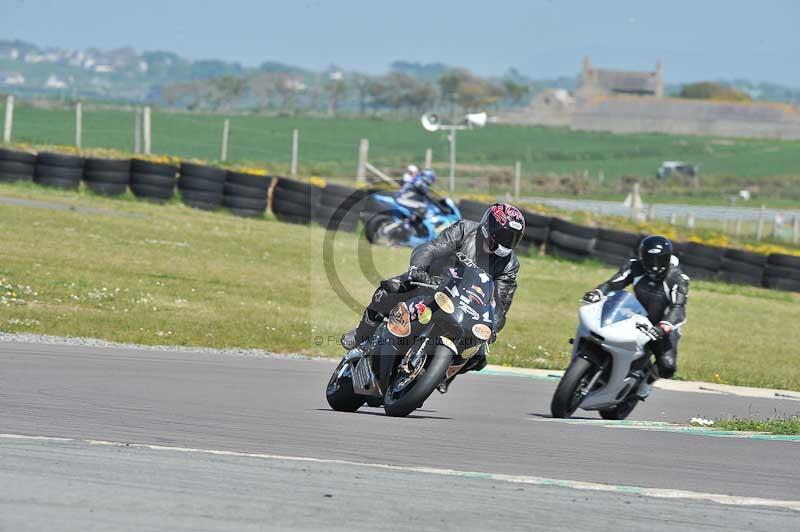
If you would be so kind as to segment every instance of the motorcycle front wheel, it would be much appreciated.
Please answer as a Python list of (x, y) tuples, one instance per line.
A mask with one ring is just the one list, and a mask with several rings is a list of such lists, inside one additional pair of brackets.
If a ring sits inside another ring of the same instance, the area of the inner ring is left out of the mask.
[(572, 361), (558, 385), (553, 397), (551, 404), (551, 412), (553, 417), (558, 418), (568, 418), (576, 411), (588, 391), (586, 389), (595, 373), (598, 369), (590, 362), (582, 357), (576, 357)]
[(387, 416), (400, 417), (406, 416), (421, 406), (444, 378), (452, 360), (452, 353), (446, 346), (437, 345), (429, 355), (423, 370), (413, 381), (398, 389), (398, 384), (403, 376), (399, 373), (394, 376), (384, 398), (384, 409)]

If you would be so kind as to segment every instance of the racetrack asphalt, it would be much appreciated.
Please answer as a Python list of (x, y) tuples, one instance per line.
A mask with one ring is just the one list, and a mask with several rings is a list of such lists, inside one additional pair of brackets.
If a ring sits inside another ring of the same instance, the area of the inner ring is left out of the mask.
[[(293, 529), (403, 530), (436, 529), (654, 529), (755, 530), (798, 529), (800, 496), (800, 442), (718, 437), (678, 431), (650, 430), (646, 424), (566, 423), (547, 417), (555, 381), (493, 375), (460, 376), (446, 396), (435, 393), (418, 413), (402, 419), (384, 417), (381, 409), (366, 408), (352, 415), (329, 410), (323, 391), (334, 364), (330, 361), (223, 355), (219, 354), (0, 342), (0, 433), (65, 438), (72, 440), (0, 438), (0, 529), (105, 530), (190, 529), (194, 530)], [(793, 415), (800, 413), (800, 401), (657, 390), (631, 417), (636, 420), (686, 422), (692, 417)], [(155, 445), (161, 448), (98, 444), (86, 440)], [(750, 498), (784, 502), (773, 507), (753, 506)], [(686, 492), (727, 497), (725, 505), (703, 495), (686, 498)], [(596, 413), (580, 414), (597, 421)]]

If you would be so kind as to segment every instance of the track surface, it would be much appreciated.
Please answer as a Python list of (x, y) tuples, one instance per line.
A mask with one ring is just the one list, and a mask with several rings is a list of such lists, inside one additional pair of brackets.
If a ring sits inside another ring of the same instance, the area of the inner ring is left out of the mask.
[[(516, 475), (784, 500), (800, 500), (800, 443), (724, 438), (560, 422), (547, 419), (549, 402), (556, 383), (516, 377), (468, 376), (459, 379), (444, 398), (435, 394), (415, 416), (403, 419), (384, 418), (382, 410), (366, 408), (354, 415), (329, 411), (322, 392), (334, 365), (329, 362), (0, 342), (0, 433), (130, 442), (195, 448)], [(329, 529), (348, 521), (350, 529), (463, 528), (484, 529), (553, 528), (562, 523), (599, 530), (624, 528), (797, 529), (800, 511), (721, 505), (703, 501), (677, 501), (540, 486), (522, 486), (490, 480), (429, 475), (416, 471), (386, 471), (334, 463), (304, 463), (252, 457), (204, 455), (65, 442), (0, 439), (0, 529), (42, 528), (38, 519), (62, 524), (62, 529), (225, 529), (264, 528)], [(658, 391), (634, 412), (635, 419), (684, 422), (694, 416), (797, 414), (800, 402)], [(357, 493), (372, 493), (372, 502), (355, 501)], [(375, 510), (377, 501), (388, 501), (385, 515)]]

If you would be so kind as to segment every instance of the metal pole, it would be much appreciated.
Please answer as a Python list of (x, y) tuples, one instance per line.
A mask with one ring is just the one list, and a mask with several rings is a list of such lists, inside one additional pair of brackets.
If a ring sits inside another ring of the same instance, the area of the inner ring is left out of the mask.
[(294, 128), (292, 136), (291, 166), (290, 173), (292, 177), (296, 176), (297, 172), (298, 158), (299, 136), (299, 130)]
[(141, 147), (142, 127), (142, 112), (141, 108), (136, 108), (135, 112), (134, 129), (134, 153), (141, 153), (142, 145)]
[(151, 109), (148, 105), (144, 108), (143, 121), (144, 145), (144, 153), (149, 155), (151, 152)]
[(77, 101), (75, 110), (76, 112), (75, 137), (75, 145), (79, 150), (82, 146), (82, 103)]
[(514, 185), (514, 198), (517, 202), (520, 197), (520, 192), (521, 170), (521, 161), (515, 161)]
[(761, 205), (761, 210), (759, 214), (756, 237), (758, 241), (762, 240), (763, 236), (764, 224), (765, 211), (766, 209), (765, 205)]
[(13, 122), (14, 100), (14, 95), (8, 95), (6, 100), (5, 117), (3, 132), (3, 143), (10, 143), (11, 141)]
[(230, 120), (226, 118), (224, 121), (223, 126), (221, 154), (220, 160), (224, 163), (227, 159), (228, 148), (229, 134), (230, 124)]
[(455, 191), (455, 178), (456, 156), (456, 128), (450, 128), (450, 138), (449, 136), (450, 144), (450, 192), (452, 195)]
[(369, 140), (367, 139), (360, 139), (359, 152), (357, 169), (356, 174), (356, 180), (357, 184), (362, 185), (366, 183), (366, 172), (368, 160)]
[(432, 162), (432, 149), (428, 148), (425, 153), (425, 160), (424, 167), (427, 168), (431, 168)]

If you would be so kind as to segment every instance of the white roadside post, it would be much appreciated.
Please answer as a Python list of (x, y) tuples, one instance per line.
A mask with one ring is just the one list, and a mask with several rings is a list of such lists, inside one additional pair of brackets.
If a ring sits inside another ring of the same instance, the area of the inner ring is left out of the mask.
[(792, 236), (792, 241), (795, 246), (800, 242), (800, 215), (795, 214), (793, 217)]
[(294, 178), (297, 174), (298, 159), (299, 141), (299, 130), (294, 128), (292, 135), (291, 163), (290, 171), (290, 175)]
[(75, 111), (76, 115), (75, 116), (76, 121), (75, 124), (75, 145), (78, 149), (82, 149), (82, 105), (81, 101), (76, 103)]
[(759, 214), (756, 237), (757, 241), (761, 241), (763, 237), (764, 227), (764, 220), (766, 212), (766, 208), (765, 205), (761, 205), (761, 210)]
[(521, 161), (515, 161), (514, 180), (514, 200), (519, 202), (520, 196), (520, 192), (521, 170)]
[(228, 145), (229, 138), (230, 124), (230, 120), (226, 118), (223, 123), (222, 141), (221, 148), (221, 154), (220, 159), (223, 163), (227, 161)]
[(369, 141), (368, 139), (361, 139), (359, 144), (358, 155), (358, 160), (356, 174), (356, 182), (358, 185), (362, 185), (366, 183), (366, 174), (368, 161)]
[(424, 168), (431, 168), (432, 162), (432, 149), (428, 148), (425, 152), (425, 157)]
[(8, 95), (6, 101), (5, 116), (3, 132), (3, 143), (11, 143), (13, 122), (14, 100), (14, 95)]
[(144, 147), (144, 153), (148, 155), (151, 154), (151, 109), (148, 105), (144, 108), (143, 119)]

